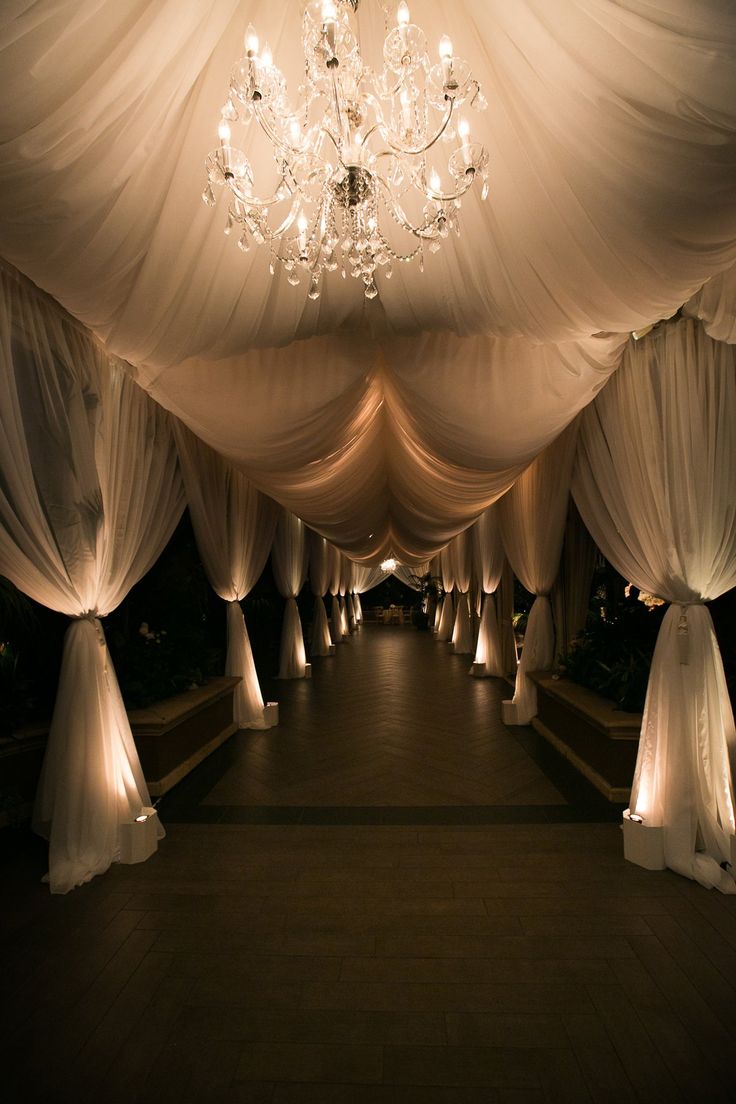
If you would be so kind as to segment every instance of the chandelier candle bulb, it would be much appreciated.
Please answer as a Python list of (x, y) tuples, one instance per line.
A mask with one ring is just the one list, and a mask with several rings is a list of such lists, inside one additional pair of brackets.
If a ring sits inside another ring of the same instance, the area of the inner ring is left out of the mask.
[(247, 57), (252, 59), (258, 56), (259, 46), (259, 40), (252, 25), (249, 25), (245, 38), (245, 42)]
[(449, 86), (452, 78), (452, 68), (453, 48), (452, 43), (447, 35), (443, 35), (440, 40), (439, 49), (439, 54), (441, 61), (445, 86)]

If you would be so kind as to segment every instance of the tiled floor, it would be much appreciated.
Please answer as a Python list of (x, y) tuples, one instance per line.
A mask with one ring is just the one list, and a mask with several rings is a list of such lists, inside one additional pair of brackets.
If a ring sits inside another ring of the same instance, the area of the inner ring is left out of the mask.
[[(4, 842), (9, 855), (5, 876), (2, 1060), (4, 1101), (215, 1102), (282, 1104), (520, 1104), (535, 1101), (733, 1101), (736, 1097), (732, 1035), (736, 1004), (736, 899), (710, 893), (668, 872), (650, 873), (622, 862), (619, 827), (593, 798), (523, 732), (507, 733), (488, 710), (503, 688), (466, 677), (468, 662), (411, 629), (366, 632), (316, 667), (313, 684), (279, 686), (283, 725), (269, 734), (243, 734), (160, 807), (169, 832), (157, 855), (141, 866), (119, 867), (65, 898), (51, 898), (37, 880), (43, 868), (43, 850), (20, 832)], [(367, 717), (375, 727), (372, 746), (379, 769), (372, 785), (358, 746)], [(381, 692), (377, 673), (382, 649), (392, 656), (393, 683)], [(493, 787), (493, 759), (509, 770), (508, 792)], [(404, 823), (389, 823), (394, 800)], [(405, 766), (399, 783), (390, 768)]]

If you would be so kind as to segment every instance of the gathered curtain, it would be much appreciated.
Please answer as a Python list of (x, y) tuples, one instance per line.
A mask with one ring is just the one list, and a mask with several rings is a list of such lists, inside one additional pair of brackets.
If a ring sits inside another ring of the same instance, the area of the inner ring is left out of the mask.
[(303, 521), (289, 511), (281, 510), (277, 524), (272, 549), (272, 567), (275, 581), (281, 595), (286, 600), (282, 628), (278, 677), (283, 679), (304, 678), (306, 673), (306, 654), (302, 626), (296, 599), (306, 579), (308, 560), (308, 551)]
[(309, 579), (314, 601), (314, 606), (310, 644), (310, 657), (331, 655), (332, 639), (323, 596), (330, 590), (330, 560), (328, 543), (324, 537), (312, 530), (308, 530)]
[(472, 541), (468, 530), (464, 530), (455, 537), (448, 547), (452, 561), (453, 575), (458, 596), (451, 637), (453, 649), (457, 654), (468, 654), (473, 652), (473, 624), (470, 603), (470, 589), (472, 574)]
[(721, 865), (730, 862), (734, 822), (732, 766), (736, 751), (734, 718), (710, 613), (704, 604), (736, 585), (736, 347), (710, 339), (700, 324), (688, 319), (665, 324), (638, 344), (631, 343), (621, 369), (583, 416), (573, 486), (574, 497), (584, 522), (599, 547), (624, 578), (669, 602), (652, 660), (630, 807), (648, 825), (664, 828), (664, 856), (667, 866), (708, 886), (735, 892), (733, 877)]
[(437, 623), (437, 639), (443, 641), (450, 641), (454, 625), (454, 606), (453, 589), (455, 584), (454, 571), (454, 558), (449, 544), (439, 552), (440, 574), (444, 593)]
[(120, 361), (110, 357), (62, 311), (24, 281), (0, 271), (0, 571), (32, 599), (73, 619), (66, 633), (55, 707), (33, 815), (33, 828), (49, 839), (49, 880), (52, 893), (64, 893), (105, 871), (120, 855), (120, 825), (133, 820), (150, 801), (100, 619), (114, 610), (160, 555), (183, 512), (184, 498), (169, 417), (132, 382)]
[(343, 553), (334, 544), (329, 544), (329, 567), (331, 602), (330, 619), (333, 644), (344, 642), (345, 637), (349, 635), (349, 630), (340, 600), (343, 580), (343, 567), (342, 563)]
[(486, 508), (472, 528), (472, 549), (474, 573), (482, 596), (482, 608), (475, 653), (471, 673), (479, 677), (501, 677), (505, 674), (495, 595), (502, 577), (505, 558), (500, 530), (497, 505)]
[(527, 724), (537, 711), (537, 689), (526, 673), (551, 668), (555, 657), (555, 635), (549, 596), (558, 571), (568, 505), (571, 476), (578, 430), (577, 418), (522, 474), (511, 489), (499, 502), (499, 513), (504, 549), (513, 570), (525, 588), (536, 596), (528, 619), (520, 663), (517, 668), (514, 697), (511, 701), (503, 703), (503, 719), (506, 724)]
[(260, 729), (268, 727), (264, 705), (242, 609), (240, 604), (259, 579), (269, 554), (279, 510), (274, 502), (256, 490), (247, 478), (179, 423), (175, 423), (176, 440), (197, 547), (211, 585), (220, 598), (227, 602), (227, 651), (225, 669), (227, 675), (240, 678), (234, 697), (234, 719), (240, 728)]

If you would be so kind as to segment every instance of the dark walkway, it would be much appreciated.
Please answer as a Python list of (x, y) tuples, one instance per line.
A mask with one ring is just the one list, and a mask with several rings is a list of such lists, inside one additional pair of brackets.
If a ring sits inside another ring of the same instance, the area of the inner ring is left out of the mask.
[(449, 656), (430, 638), (398, 629), (353, 639), (316, 669), (313, 684), (280, 684), (283, 726), (266, 734), (244, 734), (214, 757), (165, 802), (168, 834), (157, 855), (141, 866), (118, 867), (64, 898), (51, 898), (38, 881), (45, 862), (41, 846), (23, 834), (5, 834), (1, 1054), (4, 1102), (97, 1102), (108, 1104), (499, 1104), (734, 1101), (733, 1026), (736, 1009), (736, 899), (710, 893), (668, 872), (651, 873), (623, 863), (619, 825), (603, 821), (585, 792), (549, 765), (524, 729), (511, 735), (493, 720), (492, 704), (501, 688), (466, 677), (467, 658)]
[(315, 660), (312, 681), (273, 682), (267, 696), (280, 701), (280, 726), (267, 732), (242, 732), (161, 804), (161, 815), (167, 822), (401, 824), (534, 823), (616, 819), (620, 816), (529, 728), (509, 729), (500, 722), (500, 701), (512, 692), (504, 682), (469, 678), (470, 657), (450, 654), (447, 645), (410, 627), (368, 626), (337, 648), (335, 657)]

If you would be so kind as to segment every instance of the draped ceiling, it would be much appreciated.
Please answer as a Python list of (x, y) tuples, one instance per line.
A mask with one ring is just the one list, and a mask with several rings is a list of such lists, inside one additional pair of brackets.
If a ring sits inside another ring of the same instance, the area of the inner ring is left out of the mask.
[[(379, 299), (367, 302), (359, 283), (332, 273), (318, 302), (268, 271), (268, 249), (242, 254), (223, 232), (226, 210), (201, 204), (205, 155), (215, 144), (219, 109), (249, 21), (254, 23), (295, 89), (299, 79), (300, 0), (10, 0), (0, 14), (0, 253), (94, 332), (109, 351), (129, 362), (140, 385), (267, 492), (355, 557), (371, 564), (391, 552), (407, 562), (423, 561), (475, 518), (597, 393), (618, 365), (630, 331), (669, 316), (686, 301), (719, 340), (732, 340), (736, 250), (736, 6), (725, 0), (413, 0), (412, 13), (433, 46), (446, 30), (483, 85), (489, 111), (472, 115), (473, 135), (490, 151), (491, 193), (485, 204), (474, 194), (463, 201), (460, 236), (418, 265), (396, 267), (390, 284), (379, 275)], [(358, 20), (364, 58), (377, 64), (385, 28), (380, 0), (362, 0)]]

